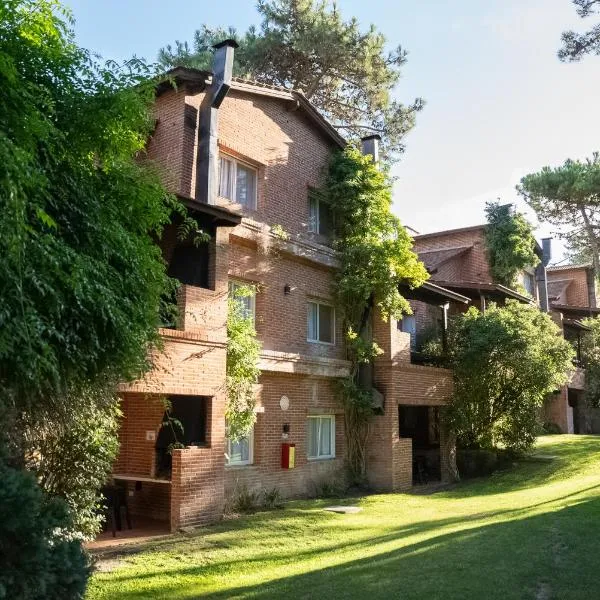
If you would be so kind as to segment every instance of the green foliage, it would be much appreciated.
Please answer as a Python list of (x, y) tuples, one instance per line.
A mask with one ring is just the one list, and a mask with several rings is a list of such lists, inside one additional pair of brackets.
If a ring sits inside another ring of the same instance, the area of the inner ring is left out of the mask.
[(537, 423), (537, 412), (546, 395), (565, 384), (572, 366), (574, 351), (550, 317), (534, 306), (509, 301), (503, 309), (492, 304), (484, 314), (472, 307), (465, 314), (455, 317), (451, 322), (449, 348), (454, 377), (454, 392), (447, 415), (449, 424), (463, 446), (485, 448), (504, 447), (518, 452), (530, 448), (534, 441)]
[(79, 388), (66, 396), (78, 407), (60, 421), (40, 423), (27, 428), (30, 446), (37, 449), (28, 462), (28, 468), (35, 472), (43, 489), (51, 495), (63, 498), (69, 507), (73, 516), (73, 531), (84, 539), (93, 539), (99, 532), (101, 524), (102, 500), (99, 490), (106, 482), (118, 449), (117, 435), (121, 413), (118, 399), (113, 389)]
[(596, 408), (600, 407), (600, 318), (595, 317), (584, 320), (583, 323), (592, 330), (585, 333), (582, 337), (582, 361), (585, 367), (585, 386), (584, 395), (585, 401), (588, 406)]
[(514, 289), (517, 285), (517, 276), (524, 268), (536, 266), (539, 262), (535, 249), (536, 242), (533, 233), (533, 227), (521, 213), (513, 213), (510, 205), (501, 205), (497, 202), (487, 202), (486, 207), (487, 226), (485, 232), (485, 238), (490, 269), (494, 281)]
[(68, 533), (72, 528), (66, 503), (43, 492), (38, 485), (33, 474), (25, 471), (12, 469), (0, 464), (0, 574), (0, 598), (26, 600), (74, 600), (82, 598), (90, 571), (85, 554), (79, 541), (70, 539)]
[(594, 265), (596, 277), (600, 274), (600, 241), (596, 232), (600, 226), (600, 157), (596, 152), (592, 158), (584, 162), (567, 159), (563, 165), (555, 168), (545, 167), (539, 172), (530, 174), (522, 178), (517, 190), (534, 210), (541, 221), (569, 231), (564, 236), (568, 249), (573, 254), (590, 257)]
[(280, 491), (277, 487), (273, 487), (268, 489), (264, 489), (262, 493), (262, 505), (264, 508), (271, 509), (281, 508), (283, 504), (283, 498)]
[[(559, 60), (571, 62), (579, 61), (584, 56), (590, 54), (600, 55), (600, 24), (597, 24), (588, 31), (583, 33), (578, 33), (570, 30), (563, 33), (561, 39), (563, 44), (562, 48), (558, 51)], [(598, 13), (598, 7), (600, 4), (600, 0), (573, 0), (573, 4), (577, 7), (577, 13), (580, 17), (585, 18)]]
[(55, 0), (23, 0), (3, 3), (0, 9), (0, 142), (0, 282), (0, 402), (42, 417), (61, 418), (61, 412), (76, 409), (65, 395), (80, 382), (132, 380), (147, 368), (148, 347), (157, 341), (158, 307), (168, 281), (159, 249), (152, 238), (168, 220), (173, 204), (166, 196), (157, 176), (133, 157), (142, 151), (152, 127), (149, 110), (154, 92), (147, 66), (135, 59), (121, 67), (113, 63), (98, 65), (90, 53), (75, 46), (73, 34), (60, 16), (63, 11)]
[(428, 278), (425, 268), (411, 248), (412, 240), (397, 218), (391, 211), (391, 189), (387, 174), (380, 171), (369, 156), (363, 156), (354, 146), (348, 146), (345, 150), (334, 155), (330, 163), (324, 194), (334, 214), (335, 232), (333, 246), (339, 256), (340, 268), (335, 272), (333, 289), (337, 313), (342, 321), (347, 356), (351, 363), (351, 372), (349, 378), (340, 382), (340, 394), (344, 402), (349, 466), (352, 480), (359, 480), (365, 476), (365, 453), (368, 430), (368, 416), (372, 414), (370, 386), (366, 388), (359, 381), (359, 368), (371, 362), (381, 351), (367, 333), (376, 307), (383, 318), (400, 318), (404, 312), (410, 312), (410, 306), (398, 291), (398, 283), (405, 282), (417, 287)]
[(195, 33), (192, 47), (187, 43), (176, 42), (174, 47), (168, 46), (159, 52), (159, 61), (165, 66), (183, 65), (210, 70), (212, 45), (226, 38), (235, 38), (241, 46), (236, 52), (234, 73), (273, 85), (302, 90), (308, 99), (337, 127), (355, 139), (375, 131), (383, 136), (384, 148), (389, 157), (404, 151), (403, 138), (414, 125), (416, 113), (423, 107), (423, 100), (417, 99), (408, 107), (392, 97), (400, 78), (400, 70), (406, 59), (406, 52), (399, 46), (387, 52), (385, 37), (372, 26), (362, 32), (356, 19), (344, 20), (336, 5), (326, 0), (259, 0), (257, 8), (262, 20), (259, 30), (252, 26), (245, 34), (239, 35), (231, 28), (210, 29), (205, 25)]
[(233, 493), (231, 505), (231, 509), (236, 512), (245, 513), (252, 512), (258, 505), (260, 500), (260, 496), (259, 492), (250, 490), (245, 484), (238, 484)]
[[(0, 568), (3, 584), (16, 591), (9, 598), (81, 598), (86, 578), (80, 536), (90, 537), (97, 529), (98, 487), (103, 483), (116, 450), (116, 407), (113, 393), (117, 382), (135, 379), (148, 368), (148, 351), (158, 340), (159, 307), (169, 282), (156, 240), (178, 204), (166, 194), (156, 173), (139, 158), (153, 126), (150, 109), (155, 93), (150, 69), (136, 58), (123, 65), (98, 63), (91, 53), (76, 46), (68, 12), (55, 0), (11, 0), (0, 5), (0, 287), (0, 449), (8, 465), (34, 468), (48, 494), (35, 488), (25, 473), (3, 472), (0, 499), (2, 552), (14, 553), (15, 564)], [(62, 496), (66, 503), (48, 499), (48, 495)], [(66, 518), (69, 506), (74, 518)], [(73, 542), (63, 539), (67, 531)]]
[(228, 438), (235, 441), (247, 436), (250, 432), (256, 420), (254, 387), (258, 382), (260, 371), (258, 364), (261, 346), (260, 342), (256, 338), (256, 332), (253, 317), (247, 314), (243, 304), (239, 299), (254, 294), (254, 290), (248, 287), (238, 287), (228, 301), (226, 377), (227, 401), (225, 414), (228, 431)]

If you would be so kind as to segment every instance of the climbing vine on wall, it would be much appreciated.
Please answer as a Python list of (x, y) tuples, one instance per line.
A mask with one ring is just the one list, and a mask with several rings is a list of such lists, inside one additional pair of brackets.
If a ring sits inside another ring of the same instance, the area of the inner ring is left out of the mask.
[(236, 441), (249, 435), (256, 420), (255, 407), (254, 385), (258, 383), (260, 371), (258, 363), (261, 345), (257, 339), (253, 316), (249, 314), (243, 299), (254, 294), (254, 290), (248, 286), (242, 286), (235, 289), (230, 296), (228, 302), (227, 334), (226, 381), (227, 400), (225, 413), (229, 439)]
[(351, 365), (349, 376), (340, 382), (340, 396), (344, 407), (348, 465), (351, 478), (354, 482), (364, 481), (366, 469), (366, 449), (369, 427), (369, 417), (373, 414), (372, 401), (372, 383), (368, 377), (361, 376), (361, 365), (368, 365), (381, 351), (371, 339), (370, 333), (373, 313), (378, 310), (383, 318), (400, 318), (402, 314), (410, 312), (410, 306), (397, 289), (401, 281), (417, 287), (428, 278), (425, 268), (411, 248), (412, 240), (396, 216), (391, 212), (392, 198), (390, 181), (387, 173), (380, 171), (369, 156), (363, 156), (354, 146), (348, 146), (344, 151), (335, 154), (330, 163), (324, 192), (333, 212), (335, 233), (333, 243), (341, 265), (334, 278), (334, 297), (337, 313), (342, 321), (347, 357)]
[(511, 288), (518, 287), (517, 276), (524, 268), (537, 266), (539, 259), (535, 252), (535, 239), (533, 235), (533, 227), (521, 213), (514, 213), (510, 204), (501, 205), (497, 202), (487, 202), (485, 210), (488, 224), (485, 233), (485, 239), (491, 274), (496, 282)]

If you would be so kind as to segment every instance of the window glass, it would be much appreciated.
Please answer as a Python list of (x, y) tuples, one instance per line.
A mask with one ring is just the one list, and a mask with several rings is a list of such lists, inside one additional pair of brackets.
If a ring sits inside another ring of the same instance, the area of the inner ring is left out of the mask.
[(416, 320), (415, 315), (404, 315), (400, 323), (400, 330), (411, 335), (410, 340), (411, 349), (415, 351), (416, 345)]
[(242, 438), (237, 441), (227, 440), (227, 448), (226, 463), (229, 465), (243, 465), (252, 464), (253, 460), (253, 444), (254, 432), (252, 431), (249, 436)]
[(247, 284), (231, 281), (229, 283), (229, 295), (234, 296), (237, 290), (238, 290), (243, 288), (252, 292), (248, 295), (239, 296), (235, 299), (242, 305), (244, 315), (247, 319), (249, 317), (253, 319), (255, 318), (255, 288), (251, 284)]
[(309, 197), (309, 216), (308, 231), (311, 233), (318, 233), (319, 229), (319, 204), (318, 200), (314, 197)]
[(308, 418), (307, 436), (308, 456), (311, 457), (317, 457), (319, 453), (319, 420), (315, 418)]
[(312, 233), (317, 233), (324, 236), (331, 236), (333, 229), (333, 221), (332, 212), (329, 204), (321, 199), (313, 193), (313, 194), (309, 196), (309, 214), (308, 231)]
[(308, 340), (318, 340), (318, 304), (313, 302), (308, 302)]
[(234, 166), (232, 161), (221, 156), (220, 163), (219, 196), (233, 200), (233, 168)]
[(319, 341), (329, 343), (333, 343), (333, 307), (321, 304), (319, 306)]
[(333, 229), (333, 223), (332, 212), (330, 206), (325, 202), (320, 201), (319, 204), (319, 228), (318, 233), (324, 236), (331, 236)]
[(307, 317), (307, 340), (315, 342), (320, 342), (334, 344), (334, 308), (328, 305), (312, 301), (308, 302)]
[(307, 419), (307, 452), (308, 458), (316, 459), (321, 458), (331, 458), (335, 456), (335, 417), (332, 415), (312, 416)]
[(219, 195), (232, 201), (243, 205), (250, 208), (255, 208), (256, 204), (256, 182), (257, 178), (255, 169), (232, 158), (221, 156), (220, 161), (219, 190)]

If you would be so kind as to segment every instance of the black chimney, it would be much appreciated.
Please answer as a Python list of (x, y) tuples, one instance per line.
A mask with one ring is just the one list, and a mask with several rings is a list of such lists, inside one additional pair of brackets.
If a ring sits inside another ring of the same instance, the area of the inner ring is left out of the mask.
[(551, 247), (552, 238), (542, 238), (542, 256), (541, 261), (537, 266), (535, 271), (538, 290), (540, 308), (545, 312), (549, 312), (550, 308), (547, 287), (547, 267), (550, 262), (552, 256)]
[(379, 145), (382, 137), (378, 134), (372, 134), (361, 139), (361, 150), (363, 155), (368, 155), (372, 156), (374, 165), (375, 164), (376, 166), (379, 162)]
[(233, 67), (234, 51), (238, 46), (237, 42), (231, 38), (214, 45), (213, 71), (212, 84), (207, 88), (204, 100), (200, 107), (200, 119), (197, 160), (196, 165), (196, 199), (207, 204), (215, 204), (218, 191), (218, 168), (219, 162), (218, 139), (218, 110), (230, 88)]

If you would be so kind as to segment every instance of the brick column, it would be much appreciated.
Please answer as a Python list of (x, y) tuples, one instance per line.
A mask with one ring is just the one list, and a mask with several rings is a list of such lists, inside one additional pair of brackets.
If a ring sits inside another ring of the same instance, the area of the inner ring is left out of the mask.
[(171, 530), (174, 531), (182, 527), (204, 525), (221, 520), (224, 508), (224, 473), (225, 459), (224, 454), (225, 432), (225, 423), (224, 414), (225, 398), (224, 394), (218, 394), (212, 398), (209, 404), (208, 425), (208, 446), (173, 450), (171, 485)]

